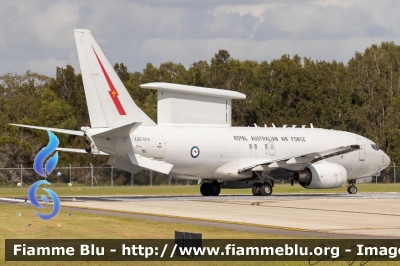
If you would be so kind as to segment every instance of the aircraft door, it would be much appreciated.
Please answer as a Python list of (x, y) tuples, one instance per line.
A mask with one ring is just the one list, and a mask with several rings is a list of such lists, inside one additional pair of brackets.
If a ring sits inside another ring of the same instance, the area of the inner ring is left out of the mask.
[(268, 147), (269, 145), (269, 154), (270, 156), (274, 156), (276, 152), (276, 150), (275, 143), (273, 142), (269, 142)]
[(357, 139), (357, 141), (360, 146), (359, 155), (359, 159), (360, 161), (364, 161), (365, 159), (365, 151), (363, 141), (361, 139)]

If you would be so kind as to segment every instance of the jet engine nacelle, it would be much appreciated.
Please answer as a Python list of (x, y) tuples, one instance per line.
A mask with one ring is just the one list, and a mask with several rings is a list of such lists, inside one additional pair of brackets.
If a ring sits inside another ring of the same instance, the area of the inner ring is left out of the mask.
[(299, 182), (300, 185), (306, 188), (335, 188), (342, 187), (346, 183), (347, 179), (347, 172), (345, 168), (341, 165), (334, 163), (329, 163), (325, 162), (306, 167), (306, 169), (301, 171), (296, 172), (293, 176), (294, 180)]

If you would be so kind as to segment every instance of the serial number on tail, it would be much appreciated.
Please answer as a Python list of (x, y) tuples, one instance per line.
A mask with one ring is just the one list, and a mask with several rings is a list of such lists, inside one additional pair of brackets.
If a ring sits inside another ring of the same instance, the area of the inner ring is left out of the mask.
[(134, 141), (150, 141), (150, 138), (148, 137), (136, 137), (135, 136)]

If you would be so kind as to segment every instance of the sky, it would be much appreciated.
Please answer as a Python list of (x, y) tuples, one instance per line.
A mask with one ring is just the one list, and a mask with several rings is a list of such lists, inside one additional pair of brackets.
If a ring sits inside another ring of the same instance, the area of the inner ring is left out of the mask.
[(182, 63), (187, 69), (193, 63), (200, 60), (209, 60), (221, 49), (227, 50), (233, 58), (243, 60), (270, 61), (286, 54), (292, 56), (296, 54), (316, 60), (337, 61), (348, 62), (356, 51), (362, 52), (372, 44), (379, 44), (383, 41), (393, 41), (400, 46), (400, 1), (390, 0), (371, 1), (359, 0), (202, 0), (195, 1), (191, 0), (85, 0), (1, 0), (0, 7), (0, 75), (11, 72), (22, 74), (28, 70), (53, 77), (55, 76), (56, 68), (71, 65), (80, 73), (73, 32), (75, 28), (89, 29), (100, 45), (111, 63), (123, 62), (130, 72), (142, 71), (148, 62), (158, 66), (164, 62)]

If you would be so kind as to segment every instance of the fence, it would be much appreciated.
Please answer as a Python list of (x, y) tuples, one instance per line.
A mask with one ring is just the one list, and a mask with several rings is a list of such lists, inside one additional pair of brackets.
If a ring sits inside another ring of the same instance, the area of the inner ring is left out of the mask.
[[(191, 184), (193, 182), (179, 179), (174, 179), (172, 175), (166, 175), (148, 170), (144, 170), (139, 173), (134, 175), (119, 169), (108, 166), (93, 166), (91, 163), (88, 167), (73, 167), (70, 165), (63, 167), (56, 167), (50, 175), (45, 179), (52, 184), (52, 187), (59, 186), (89, 186), (93, 187), (104, 186), (113, 186), (156, 185), (178, 185)], [(12, 187), (19, 186), (23, 187), (31, 184), (43, 178), (34, 172), (33, 168), (24, 167), (22, 164), (19, 168), (0, 168), (0, 187)], [(380, 175), (365, 179), (369, 182), (378, 183), (400, 183), (400, 169), (396, 169), (400, 166), (392, 166), (382, 171)]]
[[(51, 183), (52, 187), (63, 186), (87, 186), (91, 187), (108, 186), (112, 187), (114, 186), (155, 185), (176, 185), (193, 184), (185, 180), (178, 179), (174, 179), (172, 175), (166, 175), (148, 170), (144, 170), (135, 175), (119, 169), (108, 166), (93, 166), (91, 163), (90, 166), (84, 167), (74, 167), (70, 165), (63, 167), (56, 167), (49, 176), (48, 175), (45, 179)], [(44, 178), (36, 173), (32, 167), (25, 167), (22, 165), (18, 168), (0, 168), (0, 187), (28, 186), (39, 180)]]
[(385, 169), (377, 176), (372, 178), (373, 179), (372, 182), (379, 183), (400, 183), (400, 166), (396, 166), (394, 163), (393, 166), (391, 166)]

